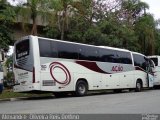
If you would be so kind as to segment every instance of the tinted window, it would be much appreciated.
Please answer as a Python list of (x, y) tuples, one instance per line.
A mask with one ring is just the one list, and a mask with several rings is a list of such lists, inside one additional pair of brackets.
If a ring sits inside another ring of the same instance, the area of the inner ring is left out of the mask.
[(100, 57), (102, 62), (108, 62), (119, 63), (118, 58), (117, 51), (115, 50), (105, 49), (101, 49), (100, 52)]
[(150, 57), (151, 61), (152, 59), (156, 67), (157, 65), (158, 67), (158, 58), (151, 58)]
[(61, 42), (57, 42), (58, 57), (60, 58), (73, 59), (78, 59), (78, 48), (76, 47), (79, 47), (75, 44), (65, 43)]
[(51, 42), (47, 40), (39, 40), (40, 56), (43, 57), (50, 57), (51, 55)]
[(53, 41), (49, 40), (39, 39), (39, 43), (40, 55), (42, 57), (50, 57), (57, 58), (74, 59), (84, 60), (97, 61), (108, 62), (115, 63), (132, 64), (131, 55), (129, 52), (118, 51), (116, 50), (107, 49), (99, 48), (101, 49), (91, 46), (87, 46), (78, 44), (68, 43), (57, 41)]
[(131, 55), (129, 52), (119, 51), (117, 51), (118, 58), (118, 62), (124, 64), (132, 64)]
[(144, 69), (145, 71), (147, 67), (147, 61), (145, 57), (141, 55), (133, 54), (134, 64), (136, 66), (138, 66)]
[(39, 44), (40, 56), (43, 57), (57, 57), (56, 43), (56, 42), (48, 40), (39, 39)]
[(16, 58), (18, 59), (22, 57), (24, 57), (28, 55), (29, 55), (29, 47), (30, 49), (29, 44), (29, 39), (25, 40), (23, 40), (23, 41), (18, 43), (17, 45), (16, 43)]
[(88, 46), (84, 46), (80, 45), (79, 48), (79, 59), (82, 60), (98, 61), (99, 61), (99, 53), (97, 48), (95, 47)]

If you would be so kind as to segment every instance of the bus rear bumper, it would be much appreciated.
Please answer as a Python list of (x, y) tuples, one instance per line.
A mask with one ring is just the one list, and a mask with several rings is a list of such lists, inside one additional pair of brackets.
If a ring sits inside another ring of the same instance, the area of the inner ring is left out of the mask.
[(28, 85), (15, 85), (13, 89), (14, 92), (29, 92), (33, 91), (40, 90), (39, 84), (36, 85), (36, 83)]
[(2, 93), (3, 89), (3, 84), (0, 84), (0, 93)]

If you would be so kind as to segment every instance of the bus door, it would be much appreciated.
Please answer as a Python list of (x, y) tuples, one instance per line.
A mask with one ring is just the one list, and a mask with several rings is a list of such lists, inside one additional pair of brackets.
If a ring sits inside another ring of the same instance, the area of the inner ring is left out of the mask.
[(146, 68), (147, 72), (147, 83), (149, 88), (153, 87), (154, 80), (154, 76), (153, 71), (155, 65), (154, 64), (152, 60), (148, 59), (147, 66), (147, 70)]

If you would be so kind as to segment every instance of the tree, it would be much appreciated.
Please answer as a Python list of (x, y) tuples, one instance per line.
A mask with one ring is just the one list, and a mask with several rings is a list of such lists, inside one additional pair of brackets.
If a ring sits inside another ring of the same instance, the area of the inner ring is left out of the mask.
[(160, 30), (158, 26), (160, 24), (157, 24), (157, 27), (155, 31), (155, 53), (156, 55), (160, 55)]
[(144, 17), (139, 18), (135, 25), (135, 30), (137, 34), (139, 37), (139, 43), (142, 47), (141, 48), (141, 52), (143, 52), (143, 54), (149, 55), (153, 55), (155, 52), (155, 22), (153, 16), (149, 14), (147, 16), (147, 14), (143, 16)]
[(119, 12), (119, 16), (121, 20), (122, 18), (123, 23), (124, 21), (126, 25), (132, 27), (137, 19), (142, 16), (146, 13), (146, 9), (149, 9), (149, 7), (147, 3), (143, 2), (142, 2), (139, 0), (128, 0), (126, 1), (122, 1), (121, 8)]
[(1, 42), (0, 47), (0, 49), (5, 49), (3, 50), (8, 51), (9, 47), (9, 44), (11, 44), (13, 39), (11, 26), (15, 19), (15, 13), (12, 7), (8, 4), (7, 4), (6, 0), (1, 0), (0, 3), (0, 44)]
[(158, 31), (155, 27), (155, 21), (151, 15), (145, 11), (150, 7), (146, 3), (139, 0), (106, 0), (104, 3), (104, 0), (71, 0), (67, 1), (63, 0), (54, 0), (53, 4), (51, 8), (53, 8), (52, 13), (56, 16), (53, 22), (54, 25), (52, 26), (49, 25), (46, 29), (47, 31), (47, 35), (51, 36), (54, 38), (59, 38), (63, 39), (77, 42), (93, 44), (98, 45), (102, 45), (115, 47), (124, 48), (134, 51), (141, 52), (147, 55), (154, 54), (155, 48), (156, 46), (156, 51), (159, 51), (158, 46), (160, 45), (155, 45), (155, 41), (159, 40), (159, 36)]
[(99, 25), (102, 35), (103, 37), (104, 35), (103, 39), (105, 39), (105, 43), (107, 43), (104, 45), (115, 47), (128, 49), (134, 51), (139, 51), (138, 39), (136, 35), (134, 30), (125, 25), (120, 25), (122, 24), (117, 21), (119, 20), (113, 19), (110, 18), (109, 21), (107, 17), (107, 20), (101, 21), (101, 23)]
[(42, 15), (47, 15), (45, 11), (45, 8), (48, 4), (48, 0), (27, 0), (27, 3), (24, 4), (17, 7), (18, 17), (22, 18), (21, 20), (23, 24), (23, 28), (25, 23), (30, 23), (30, 19), (32, 22), (32, 26), (31, 33), (32, 35), (36, 35), (38, 34), (37, 31), (37, 17), (40, 16), (41, 16), (40, 19), (41, 17), (42, 21), (44, 16)]
[(56, 23), (57, 25), (56, 26), (58, 29), (60, 33), (60, 39), (63, 40), (65, 36), (65, 32), (68, 30), (69, 24), (69, 18), (72, 17), (73, 12), (72, 12), (74, 9), (72, 5), (74, 1), (75, 0), (50, 0), (51, 6), (50, 4), (50, 9), (52, 9), (52, 16), (56, 17), (55, 18), (54, 21), (56, 22), (54, 24), (53, 22), (49, 22), (52, 23), (51, 26), (55, 27), (55, 24)]
[(6, 73), (7, 71), (7, 73), (5, 77), (4, 78), (4, 87), (11, 88), (12, 88), (14, 84), (14, 80), (13, 67), (12, 69), (13, 63), (13, 56), (7, 56), (7, 60), (5, 62), (5, 64), (4, 64), (7, 69)]

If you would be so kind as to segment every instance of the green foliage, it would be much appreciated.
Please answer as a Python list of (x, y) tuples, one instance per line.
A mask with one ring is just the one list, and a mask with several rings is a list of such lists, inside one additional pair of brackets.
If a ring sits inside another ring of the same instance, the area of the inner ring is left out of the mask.
[(5, 67), (9, 68), (9, 67), (13, 66), (13, 56), (9, 56), (6, 61), (5, 63)]
[(49, 38), (53, 38), (57, 39), (61, 38), (59, 37), (60, 35), (60, 33), (57, 28), (56, 30), (56, 27), (53, 27), (47, 26), (43, 29), (45, 33), (45, 35), (44, 36)]
[(103, 40), (101, 32), (97, 27), (92, 27), (90, 28), (85, 32), (84, 37), (85, 43), (99, 45), (103, 45), (102, 38)]
[(13, 79), (14, 81), (14, 76), (13, 72), (8, 72), (6, 76), (5, 75), (3, 83), (5, 88), (12, 88), (14, 83)]
[(160, 55), (160, 29), (157, 29), (155, 35), (155, 53), (156, 55)]
[[(108, 0), (105, 2), (102, 0), (97, 1), (91, 0), (85, 0), (77, 1), (69, 0), (71, 1), (59, 0), (53, 0), (51, 7), (53, 9), (53, 13), (57, 13), (56, 14), (52, 14), (52, 18), (56, 17), (52, 25), (48, 25), (45, 30), (47, 37), (61, 39), (78, 42), (98, 45), (102, 45), (115, 47), (128, 49), (134, 51), (140, 52), (149, 55), (156, 54), (154, 53), (160, 54), (160, 44), (154, 44), (156, 43), (160, 43), (160, 36), (158, 28), (156, 28), (159, 22), (154, 20), (153, 16), (147, 13), (146, 10), (150, 7), (146, 3), (139, 0), (126, 0), (128, 1), (120, 0), (112, 1), (112, 3)], [(66, 13), (62, 15), (57, 14), (60, 12)], [(70, 15), (66, 12), (73, 13)], [(68, 10), (67, 12), (64, 10)]]
[(4, 78), (4, 87), (9, 88), (11, 88), (14, 82), (13, 79), (14, 81), (14, 75), (12, 70), (13, 62), (13, 56), (9, 56), (11, 57), (8, 57), (5, 63), (5, 67), (7, 68), (7, 74)]
[(114, 46), (115, 47), (128, 49), (134, 51), (139, 51), (139, 47), (137, 43), (138, 39), (136, 35), (134, 30), (129, 27), (125, 26), (127, 25), (122, 25), (117, 21), (113, 20), (105, 21), (107, 20), (103, 21), (102, 21), (99, 26), (100, 26), (100, 29), (103, 34), (105, 41), (106, 41), (106, 45), (110, 46)]
[[(46, 12), (48, 5), (49, 4), (47, 4), (49, 0), (27, 0), (27, 3), (20, 5), (16, 7), (17, 17), (20, 18), (21, 18), (23, 30), (26, 31), (28, 31), (33, 35), (38, 35), (37, 26), (37, 17), (40, 16), (42, 16), (38, 18), (40, 18), (39, 21), (44, 21), (48, 16), (49, 12)], [(30, 32), (29, 29), (29, 28), (26, 24), (26, 23), (30, 23), (32, 20), (32, 28)]]
[(31, 34), (37, 35), (37, 16), (41, 16), (40, 21), (44, 21), (49, 24), (44, 28), (45, 37), (67, 40), (76, 42), (116, 47), (128, 49), (133, 51), (137, 51), (149, 55), (156, 54), (160, 54), (160, 35), (158, 25), (160, 20), (155, 21), (152, 15), (151, 15), (145, 11), (150, 7), (146, 3), (139, 0), (112, 0), (112, 2), (109, 0), (104, 1), (102, 0), (27, 0), (27, 3), (21, 6), (17, 6), (16, 9), (5, 3), (5, 0), (1, 0), (0, 3), (0, 49), (8, 50), (8, 44), (10, 44), (13, 38), (12, 35), (12, 31), (10, 25), (14, 22), (16, 13), (22, 17), (23, 25), (25, 29), (25, 23), (28, 23), (31, 19), (33, 23)]
[(4, 2), (5, 1), (0, 1), (0, 44), (1, 42), (0, 47), (0, 49), (4, 49), (6, 52), (9, 48), (9, 44), (11, 44), (13, 39), (11, 27), (10, 27), (11, 25), (14, 21), (15, 17), (15, 13), (12, 7)]
[(6, 25), (2, 23), (2, 25), (0, 22), (0, 41), (1, 45), (0, 43), (0, 48), (4, 50), (4, 51), (8, 51), (9, 47), (9, 45), (12, 41), (12, 30)]
[(52, 97), (53, 94), (51, 93), (37, 94), (35, 94), (31, 93), (33, 94), (29, 93), (21, 93), (13, 92), (13, 90), (11, 89), (7, 89), (5, 90), (4, 90), (0, 96), (0, 99), (17, 98), (19, 98), (23, 99), (24, 97), (24, 99), (29, 97), (30, 98), (41, 98), (45, 97), (43, 98), (49, 97), (53, 98)]
[(89, 24), (87, 24), (85, 20), (81, 17), (75, 17), (71, 19), (71, 22), (68, 32), (66, 32), (67, 35), (65, 37), (66, 40), (70, 40), (76, 42), (87, 43), (85, 39), (84, 40), (84, 35), (89, 28), (90, 27)]
[(156, 30), (155, 26), (155, 22), (153, 16), (148, 14), (147, 16), (147, 14), (143, 16), (138, 19), (135, 25), (135, 30), (139, 38), (139, 44), (141, 44), (141, 50), (144, 54), (151, 55), (155, 53), (155, 30)]

